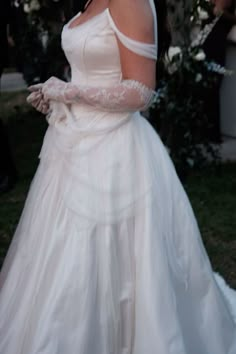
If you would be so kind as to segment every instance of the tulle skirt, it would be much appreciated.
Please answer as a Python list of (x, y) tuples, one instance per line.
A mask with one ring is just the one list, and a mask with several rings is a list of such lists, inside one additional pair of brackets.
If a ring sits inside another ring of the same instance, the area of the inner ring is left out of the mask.
[[(187, 197), (166, 150), (155, 131), (139, 113), (131, 114), (99, 113), (91, 121), (92, 128), (83, 131), (83, 119), (74, 126), (66, 120), (50, 121), (40, 156), (41, 160), (31, 186), (21, 218), (4, 263), (1, 274), (0, 311), (0, 354), (236, 354), (236, 327), (234, 318), (236, 311), (236, 293), (227, 287), (221, 279), (216, 280), (202, 242), (196, 221)], [(91, 115), (89, 108), (84, 116)]]

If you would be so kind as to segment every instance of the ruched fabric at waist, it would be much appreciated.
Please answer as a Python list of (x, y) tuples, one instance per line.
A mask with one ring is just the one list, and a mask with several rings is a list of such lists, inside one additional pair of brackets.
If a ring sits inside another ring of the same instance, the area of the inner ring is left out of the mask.
[(51, 107), (51, 111), (47, 118), (49, 125), (48, 131), (44, 139), (44, 143), (40, 155), (41, 159), (44, 156), (52, 157), (52, 146), (64, 154), (69, 153), (69, 154), (78, 152), (78, 148), (80, 153), (86, 153), (92, 149), (93, 149), (105, 139), (107, 135), (119, 130), (122, 126), (126, 125), (134, 119), (140, 117), (140, 112), (109, 112), (103, 111), (88, 105), (82, 104), (73, 105), (69, 106), (58, 102), (52, 102)]
[(71, 133), (71, 131), (75, 131), (78, 133), (88, 135), (96, 135), (105, 134), (118, 128), (139, 114), (139, 112), (110, 112), (102, 110), (86, 104), (74, 104), (70, 106), (59, 102), (51, 102), (51, 110), (50, 114), (47, 118), (49, 125), (54, 125), (58, 130), (62, 130), (64, 134)]

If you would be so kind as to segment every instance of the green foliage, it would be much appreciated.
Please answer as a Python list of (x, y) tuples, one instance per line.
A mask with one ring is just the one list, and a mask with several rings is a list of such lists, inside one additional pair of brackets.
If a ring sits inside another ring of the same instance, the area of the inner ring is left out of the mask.
[[(219, 162), (219, 146), (213, 143), (209, 138), (208, 132), (211, 128), (208, 115), (206, 114), (207, 98), (212, 89), (218, 86), (223, 74), (227, 74), (226, 70), (215, 63), (206, 61), (205, 54), (201, 47), (201, 33), (196, 37), (200, 40), (190, 42), (191, 37), (188, 32), (189, 40), (183, 40), (181, 47), (171, 47), (165, 61), (162, 72), (158, 72), (158, 93), (156, 101), (150, 113), (150, 120), (160, 135), (163, 141), (169, 149), (170, 154), (181, 177), (184, 177), (193, 167), (201, 168), (210, 161), (217, 163)], [(210, 19), (212, 15), (212, 5), (207, 1), (201, 0), (197, 0), (192, 8), (184, 15), (190, 17), (193, 24), (198, 24), (199, 28), (204, 27), (203, 22), (206, 23), (208, 18)], [(205, 36), (207, 32), (203, 30)]]
[[(65, 1), (41, 0), (24, 0), (24, 9), (28, 16), (34, 19), (36, 18), (45, 23), (46, 24), (52, 21), (59, 21), (62, 19), (64, 11), (66, 7), (65, 5)], [(67, 8), (68, 6), (70, 4), (67, 4)]]
[(23, 7), (26, 18), (26, 25), (21, 40), (22, 44), (21, 49), (22, 62), (24, 63), (24, 77), (28, 84), (38, 81), (44, 81), (53, 75), (63, 78), (64, 72), (67, 62), (61, 47), (61, 32), (66, 12), (69, 8), (68, 3), (66, 7), (63, 1), (55, 2), (51, 0), (25, 0)]
[(151, 122), (157, 129), (163, 141), (169, 149), (172, 158), (178, 171), (182, 174), (192, 167), (201, 167), (210, 160), (217, 161), (218, 153), (218, 147), (211, 144), (205, 130), (211, 125), (205, 112), (205, 102), (208, 93), (219, 80), (220, 74), (211, 70), (211, 65), (205, 61), (203, 52), (196, 50), (199, 48), (182, 48), (181, 52), (174, 55), (168, 62), (164, 75), (158, 84), (159, 88), (156, 102), (151, 111), (150, 118)]

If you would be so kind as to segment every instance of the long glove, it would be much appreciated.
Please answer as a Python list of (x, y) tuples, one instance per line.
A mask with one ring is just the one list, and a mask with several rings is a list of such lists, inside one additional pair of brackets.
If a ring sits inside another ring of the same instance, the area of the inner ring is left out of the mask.
[(29, 90), (35, 92), (42, 92), (45, 101), (49, 101), (51, 100), (61, 102), (66, 104), (81, 103), (85, 103), (106, 111), (121, 112), (145, 111), (154, 102), (156, 95), (155, 91), (136, 80), (124, 80), (110, 87), (94, 87), (90, 86), (76, 85), (70, 82), (68, 83), (54, 77), (52, 77), (43, 84), (37, 84), (29, 87)]

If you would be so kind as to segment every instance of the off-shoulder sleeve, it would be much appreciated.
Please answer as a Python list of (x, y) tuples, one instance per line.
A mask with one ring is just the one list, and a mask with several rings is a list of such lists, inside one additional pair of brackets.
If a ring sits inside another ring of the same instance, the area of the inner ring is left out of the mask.
[(153, 0), (149, 0), (151, 8), (153, 13), (154, 21), (154, 38), (155, 42), (152, 44), (139, 41), (130, 38), (121, 32), (117, 27), (117, 26), (114, 21), (108, 8), (107, 13), (108, 19), (111, 27), (116, 34), (119, 39), (124, 46), (133, 52), (139, 55), (152, 59), (156, 60), (157, 59), (158, 49), (157, 32), (158, 30), (156, 13), (155, 6)]

